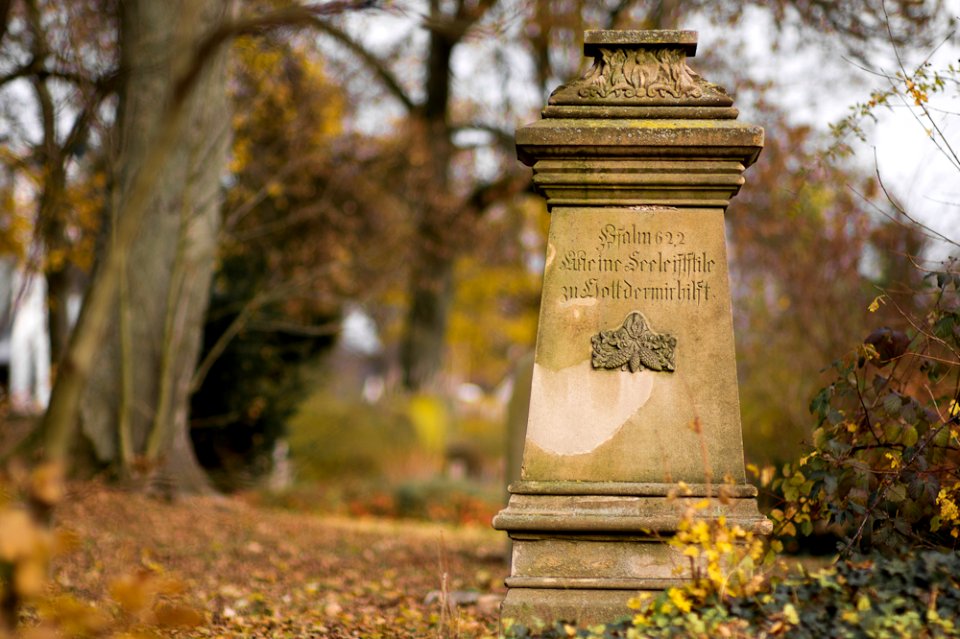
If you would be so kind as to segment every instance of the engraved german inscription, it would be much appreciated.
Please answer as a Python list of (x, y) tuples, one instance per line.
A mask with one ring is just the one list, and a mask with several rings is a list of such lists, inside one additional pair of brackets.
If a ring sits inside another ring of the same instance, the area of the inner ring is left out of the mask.
[(679, 230), (655, 231), (638, 229), (635, 223), (628, 225), (617, 225), (609, 223), (602, 226), (598, 237), (599, 241), (599, 250), (608, 250), (637, 245), (653, 246), (674, 245), (679, 246), (686, 243), (686, 234)]
[(600, 225), (596, 236), (598, 241), (593, 250), (581, 249), (568, 249), (560, 252), (557, 268), (571, 276), (561, 279), (560, 292), (563, 301), (583, 299), (614, 300), (700, 305), (710, 301), (716, 290), (711, 282), (713, 276), (718, 270), (718, 264), (708, 250), (697, 249), (697, 235), (674, 228), (649, 228), (636, 223), (620, 224), (607, 223)]
[(590, 278), (580, 284), (561, 286), (561, 293), (564, 301), (576, 299), (625, 300), (670, 302), (699, 304), (710, 300), (711, 292), (711, 285), (704, 280), (675, 280), (666, 282), (660, 286), (638, 286), (625, 279), (602, 280), (598, 278)]

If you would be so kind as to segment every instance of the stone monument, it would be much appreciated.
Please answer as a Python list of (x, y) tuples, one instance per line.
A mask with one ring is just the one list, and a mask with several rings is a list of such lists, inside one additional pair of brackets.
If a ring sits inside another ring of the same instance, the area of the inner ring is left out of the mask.
[[(665, 541), (676, 531), (686, 502), (716, 496), (721, 484), (729, 499), (713, 501), (703, 517), (726, 516), (729, 522), (763, 533), (769, 526), (756, 507), (756, 491), (745, 478), (724, 228), (724, 211), (743, 183), (742, 172), (756, 160), (763, 144), (763, 129), (736, 121), (738, 113), (724, 89), (703, 79), (686, 64), (698, 45), (695, 31), (586, 31), (584, 51), (596, 60), (585, 76), (555, 90), (539, 121), (516, 131), (519, 159), (532, 167), (535, 186), (545, 196), (551, 215), (530, 405), (520, 481), (511, 484), (509, 504), (493, 521), (513, 540), (512, 568), (501, 616), (527, 623), (562, 619), (584, 623), (607, 622), (629, 612), (625, 602), (640, 591), (657, 591), (684, 581), (673, 569), (683, 561)], [(685, 498), (669, 499), (679, 482), (686, 483)]]

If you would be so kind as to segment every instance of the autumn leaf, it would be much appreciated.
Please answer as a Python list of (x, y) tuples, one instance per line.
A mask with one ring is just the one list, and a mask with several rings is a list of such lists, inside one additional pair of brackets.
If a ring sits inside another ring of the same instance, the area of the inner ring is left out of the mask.
[(203, 614), (193, 608), (179, 604), (161, 603), (155, 607), (153, 612), (156, 625), (166, 628), (194, 628), (204, 624), (204, 618)]

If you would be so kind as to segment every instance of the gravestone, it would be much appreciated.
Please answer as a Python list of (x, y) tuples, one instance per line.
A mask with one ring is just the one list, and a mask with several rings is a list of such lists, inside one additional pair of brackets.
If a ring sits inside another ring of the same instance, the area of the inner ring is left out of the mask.
[[(584, 51), (596, 61), (585, 76), (555, 90), (539, 121), (516, 131), (519, 159), (532, 167), (535, 186), (546, 198), (551, 217), (530, 403), (520, 480), (511, 485), (509, 505), (495, 517), (494, 527), (507, 531), (513, 543), (512, 566), (501, 616), (526, 623), (562, 619), (588, 623), (608, 621), (629, 612), (626, 602), (640, 591), (658, 591), (683, 582), (674, 569), (687, 561), (665, 542), (676, 530), (687, 504), (718, 495), (721, 482), (730, 499), (712, 501), (706, 517), (726, 516), (729, 522), (761, 533), (769, 529), (745, 477), (724, 227), (724, 211), (743, 183), (742, 171), (756, 160), (763, 143), (763, 129), (736, 121), (738, 113), (724, 89), (703, 79), (686, 64), (697, 48), (695, 31), (586, 31)], [(685, 497), (672, 498), (678, 482), (686, 483)]]

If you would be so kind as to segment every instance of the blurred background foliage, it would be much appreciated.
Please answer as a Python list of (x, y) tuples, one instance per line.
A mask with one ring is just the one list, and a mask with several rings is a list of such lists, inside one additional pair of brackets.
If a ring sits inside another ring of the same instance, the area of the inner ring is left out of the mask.
[[(942, 3), (901, 1), (840, 3), (762, 0), (747, 3), (573, 0), (460, 0), (448, 3), (391, 2), (349, 8), (343, 15), (267, 29), (230, 40), (228, 82), (232, 142), (229, 165), (221, 172), (222, 222), (202, 349), (191, 383), (190, 435), (199, 461), (223, 490), (296, 480), (324, 486), (367, 479), (390, 494), (352, 508), (432, 516), (425, 502), (499, 498), (507, 436), (506, 407), (516, 363), (534, 347), (547, 218), (542, 200), (529, 191), (529, 173), (514, 159), (513, 129), (535, 118), (549, 90), (583, 70), (582, 31), (586, 28), (677, 28), (694, 21), (723, 33), (723, 41), (691, 64), (728, 88), (748, 119), (766, 127), (766, 148), (729, 211), (728, 228), (744, 434), (748, 460), (760, 465), (795, 459), (817, 423), (808, 413), (808, 401), (825, 382), (821, 371), (879, 325), (903, 325), (903, 315), (890, 306), (866, 313), (880, 289), (916, 290), (921, 275), (913, 263), (928, 254), (927, 237), (889, 211), (869, 162), (837, 151), (836, 139), (791, 116), (791, 105), (777, 102), (777, 81), (749, 75), (746, 16), (760, 16), (781, 35), (809, 39), (813, 47), (861, 61), (891, 45), (924, 52), (951, 29)], [(8, 2), (0, 58), (0, 116), (3, 122), (1, 250), (47, 274), (54, 358), (64, 351), (68, 296), (82, 291), (107, 237), (117, 131), (117, 3), (106, 0)], [(260, 17), (301, 5), (281, 0), (238, 0), (234, 15)]]

